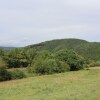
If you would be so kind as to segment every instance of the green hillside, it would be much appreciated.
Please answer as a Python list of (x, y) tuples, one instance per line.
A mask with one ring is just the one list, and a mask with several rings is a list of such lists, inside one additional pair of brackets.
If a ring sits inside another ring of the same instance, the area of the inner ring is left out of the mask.
[(100, 60), (100, 42), (89, 42), (84, 40), (76, 39), (58, 39), (60, 40), (55, 40), (43, 42), (38, 44), (27, 46), (27, 48), (34, 48), (38, 50), (44, 50), (44, 49), (55, 52), (62, 49), (70, 49), (75, 51), (79, 54), (83, 56), (88, 59), (88, 58), (91, 59), (96, 60)]
[(27, 78), (20, 80), (9, 81), (5, 82), (1, 82), (0, 85), (0, 100), (100, 100), (100, 70), (83, 70), (85, 71), (69, 72), (60, 74), (48, 75), (32, 77)]

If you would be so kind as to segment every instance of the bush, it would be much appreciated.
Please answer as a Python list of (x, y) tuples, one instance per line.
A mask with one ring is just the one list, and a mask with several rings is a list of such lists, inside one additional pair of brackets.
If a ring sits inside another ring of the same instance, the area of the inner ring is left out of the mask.
[(96, 61), (92, 60), (87, 60), (87, 66), (90, 67), (95, 67), (96, 65)]
[(96, 61), (95, 64), (95, 66), (100, 66), (100, 61)]
[(7, 66), (5, 62), (4, 62), (2, 58), (0, 58), (0, 67), (4, 67), (7, 68)]
[(0, 67), (0, 81), (2, 81), (11, 80), (11, 76), (10, 72), (7, 71), (5, 67)]
[(21, 79), (25, 77), (25, 74), (21, 71), (17, 69), (13, 69), (15, 70), (11, 71), (11, 77), (12, 81), (14, 79)]
[(26, 53), (27, 52), (23, 49), (14, 49), (12, 50), (11, 50), (5, 53), (4, 57), (3, 55), (3, 60), (7, 63), (7, 67), (10, 68), (14, 68), (27, 67), (29, 63)]
[(48, 74), (59, 73), (69, 71), (69, 65), (61, 61), (60, 61), (53, 59), (37, 59), (39, 60), (34, 62), (36, 63), (34, 63), (32, 69), (33, 67), (33, 72), (41, 74)]
[(75, 52), (70, 50), (62, 50), (58, 51), (55, 55), (55, 58), (59, 60), (69, 64), (71, 72), (72, 71), (74, 71), (79, 70), (84, 68), (85, 61), (83, 57), (79, 55)]

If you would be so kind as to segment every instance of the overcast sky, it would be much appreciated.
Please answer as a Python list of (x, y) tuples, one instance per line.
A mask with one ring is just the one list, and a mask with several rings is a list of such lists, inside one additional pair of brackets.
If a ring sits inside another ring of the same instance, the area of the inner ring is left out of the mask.
[(90, 41), (99, 41), (100, 43), (100, 0), (0, 0), (0, 46), (25, 46), (31, 44), (33, 44), (48, 40), (64, 38), (77, 38), (84, 39)]

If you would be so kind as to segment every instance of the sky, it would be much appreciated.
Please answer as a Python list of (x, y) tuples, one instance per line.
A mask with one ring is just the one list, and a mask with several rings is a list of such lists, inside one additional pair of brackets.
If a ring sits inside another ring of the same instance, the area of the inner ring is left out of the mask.
[(15, 46), (20, 47), (27, 46), (27, 45), (39, 43), (44, 41), (56, 39), (70, 38), (74, 38), (83, 39), (92, 42), (100, 42), (100, 0), (0, 0), (0, 46)]

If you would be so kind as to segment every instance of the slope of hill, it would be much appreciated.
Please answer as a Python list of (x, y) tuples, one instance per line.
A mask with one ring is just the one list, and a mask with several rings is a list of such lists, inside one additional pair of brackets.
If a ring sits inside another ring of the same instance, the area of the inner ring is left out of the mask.
[(89, 42), (84, 40), (76, 39), (58, 39), (60, 40), (55, 40), (43, 42), (38, 44), (27, 46), (27, 48), (34, 48), (38, 50), (44, 50), (44, 49), (55, 52), (62, 49), (70, 49), (75, 51), (79, 54), (83, 56), (88, 59), (99, 60), (100, 60), (100, 42)]
[(60, 74), (48, 75), (43, 76), (39, 76), (28, 78), (23, 79), (21, 80), (17, 80), (5, 82), (1, 82), (0, 85), (0, 100), (100, 100), (100, 71), (98, 70), (83, 70), (85, 71), (69, 72)]

